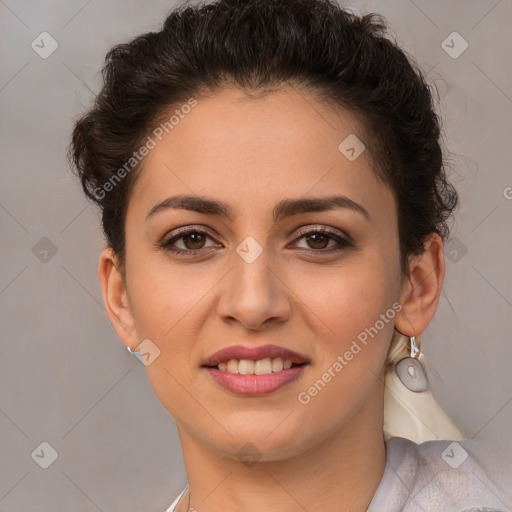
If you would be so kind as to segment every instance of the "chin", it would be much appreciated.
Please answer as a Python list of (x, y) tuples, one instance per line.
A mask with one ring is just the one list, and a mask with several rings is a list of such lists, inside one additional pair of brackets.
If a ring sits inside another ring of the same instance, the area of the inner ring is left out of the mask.
[(216, 438), (207, 440), (210, 445), (232, 459), (266, 462), (285, 460), (299, 456), (315, 446), (321, 438), (320, 432), (314, 429), (310, 432), (304, 430), (301, 425), (300, 417), (289, 410), (283, 408), (277, 413), (263, 415), (259, 413), (253, 416), (245, 415), (239, 415), (236, 421), (228, 421), (223, 424), (232, 437), (224, 431)]

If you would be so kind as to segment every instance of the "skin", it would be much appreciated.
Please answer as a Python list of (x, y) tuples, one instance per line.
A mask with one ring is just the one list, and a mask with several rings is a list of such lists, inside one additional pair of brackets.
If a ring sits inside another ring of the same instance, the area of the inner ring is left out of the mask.
[[(197, 97), (198, 105), (149, 153), (130, 199), (126, 219), (126, 279), (121, 274), (116, 256), (108, 247), (100, 256), (99, 275), (109, 319), (122, 342), (134, 350), (147, 337), (160, 349), (160, 356), (145, 368), (156, 395), (176, 421), (182, 447), (190, 492), (181, 499), (176, 511), (186, 511), (190, 506), (201, 512), (277, 510), (291, 512), (303, 507), (309, 512), (364, 511), (381, 481), (385, 463), (385, 447), (382, 433), (385, 362), (394, 327), (404, 335), (419, 335), (427, 327), (437, 308), (444, 276), (443, 242), (436, 234), (427, 239), (423, 255), (410, 257), (410, 277), (401, 274), (396, 204), (391, 190), (376, 179), (367, 152), (350, 162), (337, 148), (350, 133), (366, 139), (353, 114), (325, 105), (310, 93), (286, 86), (263, 98), (248, 99), (237, 89), (226, 88), (210, 97)], [(306, 355), (310, 363), (300, 378), (270, 395), (243, 398), (219, 387), (201, 367), (205, 358), (221, 348), (237, 343), (249, 345), (277, 344)], [(347, 350), (357, 335), (376, 322), (397, 301), (403, 309), (306, 405), (297, 399)], [(278, 200), (335, 195), (345, 195), (368, 210), (371, 220), (348, 208), (304, 213), (274, 223), (271, 212)], [(174, 194), (196, 194), (228, 203), (235, 217), (228, 219), (185, 210), (165, 209), (146, 220), (147, 213), (159, 202)], [(211, 239), (180, 238), (173, 243), (182, 250), (203, 249), (202, 255), (176, 255), (159, 247), (160, 240), (184, 226), (211, 230)], [(355, 244), (330, 255), (321, 252), (339, 245), (335, 239), (297, 235), (299, 226), (314, 229), (327, 227), (342, 236), (348, 232)], [(249, 235), (264, 249), (261, 255), (250, 264), (240, 257), (235, 248)], [(255, 465), (245, 464), (236, 454), (248, 441), (256, 446), (262, 456)]]

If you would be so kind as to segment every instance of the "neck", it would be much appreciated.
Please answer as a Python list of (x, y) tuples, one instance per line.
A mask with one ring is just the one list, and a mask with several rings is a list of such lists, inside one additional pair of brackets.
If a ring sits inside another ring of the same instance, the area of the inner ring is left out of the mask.
[(347, 426), (337, 431), (309, 450), (287, 460), (259, 461), (252, 466), (219, 453), (196, 438), (182, 424), (178, 425), (188, 482), (188, 489), (179, 502), (176, 512), (186, 512), (190, 509), (202, 512), (229, 512), (243, 510), (249, 512), (278, 509), (283, 512), (295, 512), (301, 509), (310, 512), (365, 512), (382, 478), (386, 459), (385, 446), (382, 428), (383, 399), (381, 391), (374, 393)]

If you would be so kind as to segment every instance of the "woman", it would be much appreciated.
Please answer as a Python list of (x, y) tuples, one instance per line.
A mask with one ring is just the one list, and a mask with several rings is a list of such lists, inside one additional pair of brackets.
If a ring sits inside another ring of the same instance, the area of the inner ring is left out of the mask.
[(440, 129), (430, 91), (420, 71), (386, 35), (384, 20), (376, 15), (357, 17), (328, 0), (222, 0), (202, 6), (179, 8), (171, 12), (160, 32), (146, 34), (112, 49), (107, 56), (103, 87), (92, 110), (76, 123), (70, 153), (87, 196), (100, 206), (108, 246), (100, 256), (99, 275), (108, 316), (122, 342), (132, 351), (139, 351), (156, 395), (177, 423), (189, 485), (170, 506), (169, 511), (364, 511), (495, 510), (505, 507), (492, 483), (460, 445), (438, 440), (420, 444), (383, 434), (385, 377), (394, 371), (412, 392), (424, 392), (426, 382), (417, 352), (417, 339), (435, 315), (444, 279), (443, 242), (449, 234), (447, 222), (457, 203), (457, 194), (446, 178), (439, 141)]

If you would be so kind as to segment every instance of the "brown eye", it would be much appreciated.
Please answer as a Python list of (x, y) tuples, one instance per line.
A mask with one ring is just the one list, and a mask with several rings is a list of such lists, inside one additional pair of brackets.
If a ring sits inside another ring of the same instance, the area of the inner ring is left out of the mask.
[(184, 230), (164, 240), (160, 245), (164, 250), (177, 254), (193, 255), (201, 251), (218, 245), (214, 244), (207, 246), (205, 245), (208, 238), (212, 241), (212, 237), (206, 232), (195, 229), (187, 229), (189, 230)]
[[(298, 247), (300, 248), (313, 253), (326, 254), (342, 251), (348, 247), (354, 247), (353, 243), (343, 237), (337, 233), (332, 232), (324, 227), (320, 229), (311, 229), (300, 232), (297, 241), (303, 239), (305, 240), (306, 246)], [(334, 242), (334, 245), (329, 246), (329, 242)]]
[(323, 234), (317, 233), (315, 233), (305, 237), (311, 247), (315, 249), (325, 249), (329, 242), (330, 237), (327, 236)]
[(183, 239), (185, 247), (192, 250), (201, 249), (205, 242), (205, 236), (202, 234), (197, 232), (193, 232), (189, 234), (181, 237)]

